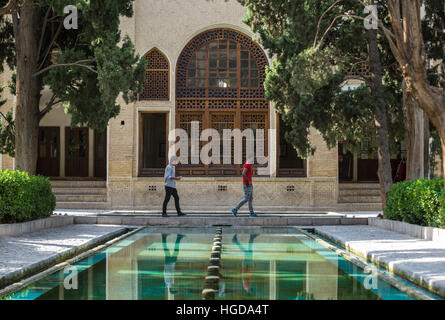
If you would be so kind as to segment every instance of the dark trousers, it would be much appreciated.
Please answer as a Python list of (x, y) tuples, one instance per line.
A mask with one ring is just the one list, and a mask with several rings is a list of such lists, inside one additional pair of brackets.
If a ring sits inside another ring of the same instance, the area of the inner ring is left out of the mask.
[(166, 191), (165, 198), (163, 204), (163, 214), (166, 214), (167, 212), (167, 208), (168, 202), (169, 202), (172, 195), (174, 196), (176, 210), (178, 214), (181, 213), (179, 202), (179, 196), (178, 196), (176, 188), (168, 187), (166, 185), (165, 190)]

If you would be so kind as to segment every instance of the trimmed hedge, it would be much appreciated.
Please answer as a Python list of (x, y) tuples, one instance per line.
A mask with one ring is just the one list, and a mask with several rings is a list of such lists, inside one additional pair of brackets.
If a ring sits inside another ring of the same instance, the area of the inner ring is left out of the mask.
[(393, 185), (389, 192), (385, 209), (385, 216), (389, 219), (396, 220), (418, 225), (445, 228), (445, 202), (444, 179), (435, 178), (430, 180), (426, 179), (422, 179), (410, 181), (401, 182)]
[(49, 179), (42, 176), (32, 176), (25, 172), (4, 170), (0, 170), (0, 223), (15, 223), (38, 219), (47, 217), (51, 215), (55, 208), (56, 202), (55, 196), (53, 195)]

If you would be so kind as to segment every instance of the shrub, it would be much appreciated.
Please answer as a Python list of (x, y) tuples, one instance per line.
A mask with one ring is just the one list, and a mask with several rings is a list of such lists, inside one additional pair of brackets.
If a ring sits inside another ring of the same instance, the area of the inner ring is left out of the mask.
[(22, 222), (46, 217), (50, 216), (55, 208), (56, 201), (51, 189), (51, 186), (48, 178), (40, 176), (32, 176), (25, 172), (4, 170), (0, 170), (0, 223), (11, 223)]
[(436, 178), (431, 180), (423, 179), (401, 182), (394, 185), (389, 192), (385, 209), (385, 214), (388, 219), (396, 220), (419, 225), (426, 226), (445, 228), (445, 203), (444, 180)]

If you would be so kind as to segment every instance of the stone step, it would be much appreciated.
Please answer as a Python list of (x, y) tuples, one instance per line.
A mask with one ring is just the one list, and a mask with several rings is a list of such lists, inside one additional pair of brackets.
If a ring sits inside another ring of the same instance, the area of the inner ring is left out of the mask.
[(67, 187), (54, 187), (53, 186), (52, 191), (55, 195), (61, 194), (107, 194), (107, 190), (106, 188), (98, 187), (81, 187), (77, 188)]
[(340, 189), (339, 191), (339, 195), (342, 196), (380, 196), (380, 193), (379, 189)]
[(51, 180), (51, 186), (54, 187), (61, 188), (59, 187), (66, 188), (90, 188), (94, 187), (99, 188), (106, 188), (106, 181), (98, 180)]
[(61, 201), (62, 202), (106, 202), (106, 200), (107, 196), (103, 194), (55, 194), (57, 202)]
[(96, 210), (100, 210), (109, 209), (109, 204), (106, 202), (79, 202), (67, 201), (69, 202), (62, 201), (58, 201), (56, 204), (56, 209), (79, 209)]
[(339, 190), (361, 189), (377, 189), (377, 191), (380, 187), (378, 183), (340, 183), (339, 186)]
[(339, 196), (339, 198), (338, 202), (341, 203), (377, 203), (382, 200), (380, 196), (369, 196), (367, 195), (363, 196), (353, 195), (351, 196)]
[(337, 210), (346, 212), (351, 211), (351, 212), (356, 211), (381, 211), (383, 208), (382, 203), (339, 203), (336, 208)]

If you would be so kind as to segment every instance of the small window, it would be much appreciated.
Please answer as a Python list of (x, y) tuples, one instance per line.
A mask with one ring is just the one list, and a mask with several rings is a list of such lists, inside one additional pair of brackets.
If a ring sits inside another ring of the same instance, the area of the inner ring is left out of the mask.
[(144, 57), (147, 61), (146, 81), (143, 92), (140, 96), (140, 100), (169, 100), (169, 64), (166, 58), (159, 50), (155, 48), (148, 52)]

